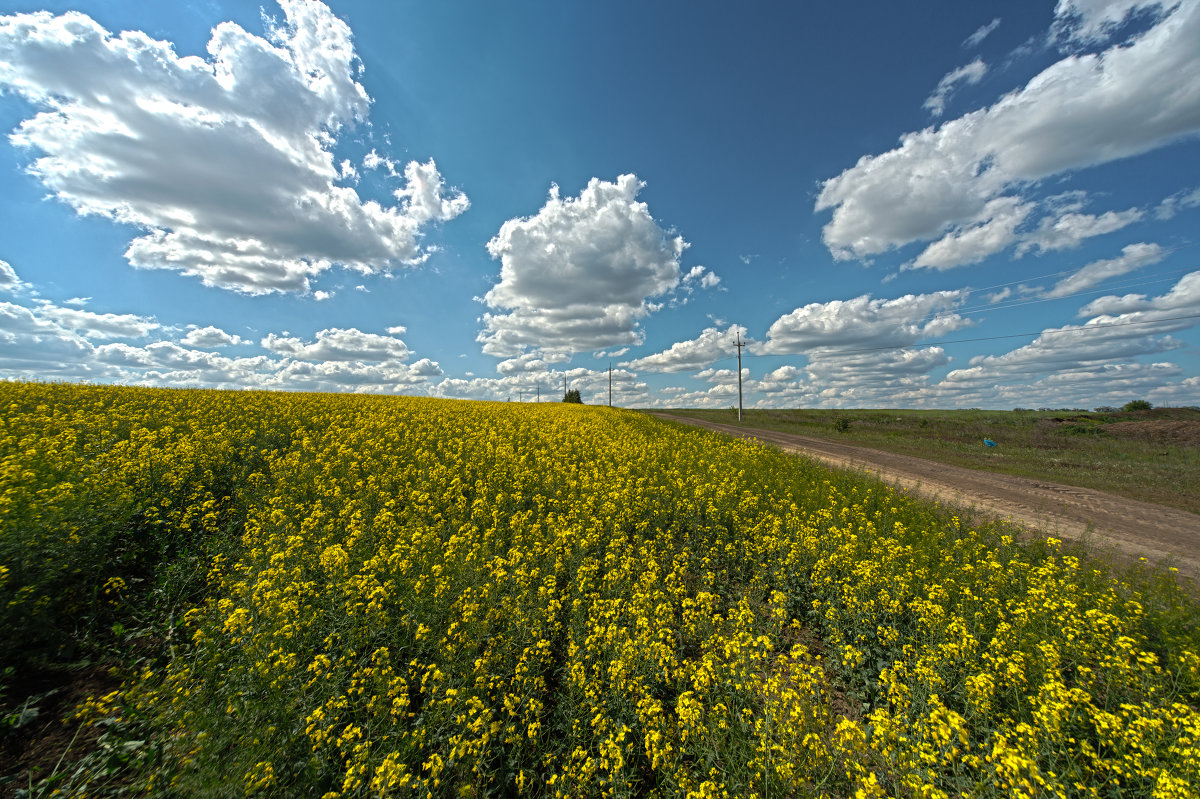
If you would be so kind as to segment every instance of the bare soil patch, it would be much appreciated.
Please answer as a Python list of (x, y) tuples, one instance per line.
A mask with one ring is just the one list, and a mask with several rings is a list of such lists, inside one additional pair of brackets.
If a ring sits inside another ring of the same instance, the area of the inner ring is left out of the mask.
[[(1089, 489), (1018, 476), (974, 470), (807, 436), (764, 430), (746, 430), (735, 426), (657, 413), (662, 418), (700, 426), (740, 438), (755, 439), (841, 467), (865, 471), (902, 490), (1004, 519), (1036, 532), (1084, 542), (1114, 553), (1123, 559), (1143, 559), (1175, 566), (1185, 578), (1200, 582), (1200, 515), (1151, 503), (1137, 501)], [(1132, 436), (1176, 430), (1172, 425), (1195, 423), (1166, 420), (1148, 420), (1109, 424), (1108, 429), (1125, 425), (1153, 425), (1147, 428), (1129, 427)]]
[[(41, 700), (35, 704), (35, 716), (18, 731), (11, 732), (0, 747), (0, 799), (15, 796), (18, 789), (25, 788), (54, 773), (55, 769), (94, 747), (101, 730), (94, 727), (81, 727), (81, 723), (72, 717), (76, 707), (86, 699), (100, 696), (119, 687), (121, 682), (104, 664), (50, 671), (39, 676), (45, 684), (56, 686), (40, 694)], [(24, 693), (33, 692), (33, 687), (17, 686)]]
[(1106, 425), (1103, 430), (1112, 435), (1176, 445), (1200, 447), (1200, 421), (1162, 420), (1146, 420), (1136, 421), (1117, 422)]

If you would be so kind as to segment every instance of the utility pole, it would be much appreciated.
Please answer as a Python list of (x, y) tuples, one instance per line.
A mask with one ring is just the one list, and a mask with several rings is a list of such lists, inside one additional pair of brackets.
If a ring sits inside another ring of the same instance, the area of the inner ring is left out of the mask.
[(565, 375), (564, 374), (563, 381), (563, 388), (564, 400), (565, 400), (567, 392), (567, 379)]
[(609, 390), (608, 405), (611, 409), (612, 403), (612, 367), (610, 361), (608, 369), (608, 388)]
[(536, 400), (539, 404), (540, 402), (540, 381), (538, 381), (536, 385)]
[(738, 331), (737, 336), (736, 346), (738, 350), (738, 392), (739, 396), (738, 411), (738, 422), (742, 421), (742, 416), (743, 412), (742, 408), (743, 402), (742, 381), (741, 358), (741, 348), (746, 345), (740, 338), (740, 331)]

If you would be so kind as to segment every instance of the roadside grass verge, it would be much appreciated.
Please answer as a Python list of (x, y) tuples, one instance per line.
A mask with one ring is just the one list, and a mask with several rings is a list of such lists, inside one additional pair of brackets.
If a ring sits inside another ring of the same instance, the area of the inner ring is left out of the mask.
[[(745, 410), (740, 425), (733, 410), (671, 409), (663, 412), (752, 429), (761, 429), (809, 436), (858, 445), (959, 466), (1036, 478), (1089, 488), (1200, 514), (1200, 410), (1189, 408), (1159, 408), (1141, 411), (1090, 412), (1074, 410), (874, 410), (838, 409)], [(985, 438), (998, 443), (995, 448), (984, 445)]]
[(73, 751), (13, 763), (29, 796), (179, 795), (196, 796), (912, 796), (1195, 796), (1200, 783), (1200, 609), (1167, 572), (1145, 567), (1118, 574), (1055, 539), (1018, 540), (1013, 529), (900, 495), (878, 482), (745, 442), (623, 411), (569, 404), (495, 404), (399, 397), (182, 391), (0, 383), (5, 504), (0, 505), (0, 606), (11, 638), (2, 652), (4, 719), (19, 717), (26, 686), (81, 662), (114, 671), (119, 687), (100, 686), (72, 712)]

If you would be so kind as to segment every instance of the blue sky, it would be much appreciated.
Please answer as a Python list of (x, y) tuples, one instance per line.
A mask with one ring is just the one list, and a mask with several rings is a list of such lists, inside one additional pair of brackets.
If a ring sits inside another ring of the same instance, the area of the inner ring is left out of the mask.
[(743, 339), (743, 383), (747, 407), (1098, 407), (1144, 397), (1162, 406), (1200, 403), (1200, 1), (1070, 0), (1055, 2), (874, 4), (318, 2), (0, 2), (0, 377), (157, 385), (397, 393), (498, 400), (561, 397), (564, 379), (590, 402), (607, 402), (610, 364), (616, 405), (729, 407), (737, 402), (736, 339)]

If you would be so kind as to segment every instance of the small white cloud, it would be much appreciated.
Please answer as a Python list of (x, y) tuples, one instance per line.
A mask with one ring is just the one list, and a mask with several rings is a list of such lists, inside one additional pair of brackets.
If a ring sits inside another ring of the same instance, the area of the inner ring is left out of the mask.
[(1001, 18), (997, 17), (992, 20), (988, 23), (980, 27), (969, 36), (963, 43), (963, 47), (969, 49), (976, 47), (995, 30), (1001, 24)]
[(1099, 215), (1070, 212), (1055, 216), (1044, 217), (1036, 229), (1024, 236), (1017, 248), (1017, 256), (1023, 255), (1033, 249), (1044, 252), (1078, 247), (1085, 239), (1117, 231), (1142, 219), (1145, 213), (1136, 207), (1122, 211), (1109, 211)]
[(1181, 209), (1200, 207), (1200, 186), (1194, 189), (1182, 191), (1165, 198), (1156, 209), (1155, 216), (1161, 220), (1169, 220), (1178, 214)]
[(1042, 296), (1049, 298), (1063, 297), (1078, 293), (1109, 279), (1161, 261), (1168, 254), (1159, 245), (1151, 243), (1128, 244), (1122, 251), (1122, 255), (1116, 258), (1096, 261), (1088, 264), (1069, 276), (1061, 280), (1052, 288), (1046, 291)]
[(716, 287), (721, 281), (720, 277), (703, 266), (698, 265), (691, 268), (681, 281), (678, 287), (679, 291), (673, 301), (673, 306), (685, 304), (693, 293), (697, 285), (705, 290)]
[[(447, 195), (444, 181), (432, 159), (423, 165), (412, 161), (405, 166), (404, 173), (406, 181), (406, 186), (393, 192), (397, 199), (401, 201), (405, 214), (419, 224), (435, 221), (446, 221), (454, 218), (466, 211), (471, 204), (465, 194), (458, 192)], [(435, 252), (436, 248), (425, 248), (429, 252)]]
[(666, 350), (621, 364), (622, 366), (635, 370), (667, 373), (698, 370), (711, 365), (715, 361), (737, 354), (736, 340), (747, 342), (745, 326), (733, 325), (723, 331), (716, 328), (706, 328), (697, 338), (674, 343)]
[(910, 346), (924, 337), (940, 335), (968, 326), (973, 322), (949, 311), (965, 300), (968, 292), (960, 290), (918, 295), (909, 294), (893, 299), (872, 299), (868, 294), (844, 301), (840, 300), (806, 305), (780, 317), (768, 329), (766, 340), (751, 350), (762, 354), (812, 354), (818, 350), (830, 352), (876, 348), (897, 348)]
[(934, 91), (924, 102), (923, 107), (930, 111), (933, 116), (938, 117), (943, 114), (947, 101), (959, 84), (974, 85), (981, 81), (988, 69), (982, 59), (977, 58), (970, 63), (952, 71), (943, 77)]
[(386, 328), (386, 331), (389, 335), (398, 336), (404, 335), (407, 331), (406, 327), (402, 325), (389, 326), (391, 327)]
[(438, 363), (427, 358), (422, 358), (411, 365), (409, 369), (411, 374), (423, 377), (439, 376), (443, 374), (443, 371)]
[(760, 388), (767, 393), (776, 393), (786, 390), (804, 377), (801, 369), (789, 364), (777, 368), (767, 373), (760, 382)]
[[(464, 378), (446, 378), (430, 388), (430, 394), (443, 397), (498, 401), (534, 401), (540, 386), (540, 393), (542, 402), (557, 402), (561, 397), (562, 379), (567, 378), (569, 387), (581, 390), (585, 404), (606, 404), (608, 399), (609, 374), (607, 370), (594, 370), (576, 368), (564, 371), (541, 373), (531, 375), (523, 373), (491, 378), (481, 378), (468, 375)], [(647, 407), (652, 403), (645, 383), (638, 380), (636, 375), (626, 370), (616, 369), (611, 374), (614, 404), (629, 407)]]
[[(698, 372), (695, 377), (715, 385), (735, 387), (739, 377), (737, 369), (714, 369), (710, 368)], [(741, 377), (743, 382), (750, 377), (750, 371), (748, 367), (741, 368)]]
[(38, 379), (45, 379), (45, 375), (79, 375), (82, 365), (90, 359), (95, 347), (80, 335), (40, 316), (31, 309), (13, 303), (0, 301), (0, 337), (4, 342), (4, 347), (0, 349), (0, 368), (8, 377)]
[(263, 347), (273, 352), (300, 360), (342, 362), (348, 361), (377, 362), (405, 361), (409, 355), (409, 348), (400, 338), (362, 332), (355, 328), (344, 329), (330, 328), (318, 332), (314, 342), (305, 342), (298, 338), (270, 334), (260, 342)]
[(314, 299), (319, 302), (327, 300), (334, 296), (333, 292), (322, 290), (316, 290), (313, 294)]
[(79, 309), (61, 307), (48, 303), (43, 303), (35, 312), (38, 317), (52, 322), (63, 329), (75, 332), (87, 338), (139, 338), (145, 336), (161, 327), (155, 319), (131, 314), (96, 313)]
[(396, 169), (396, 162), (379, 154), (373, 147), (364, 157), (362, 161), (363, 168), (371, 171), (383, 168), (392, 176), (398, 176), (398, 172)]
[[(1080, 316), (1111, 317), (1126, 321), (1135, 321), (1181, 315), (1181, 311), (1195, 312), (1200, 306), (1200, 270), (1183, 276), (1169, 292), (1156, 298), (1149, 298), (1141, 294), (1101, 297), (1091, 302), (1079, 311)], [(1180, 329), (1195, 326), (1199, 320), (1193, 319), (1174, 320), (1180, 326), (1172, 329)]]
[(1014, 197), (1001, 197), (989, 202), (979, 216), (980, 222), (972, 227), (959, 227), (939, 240), (932, 243), (909, 265), (904, 265), (903, 270), (925, 268), (940, 270), (976, 263), (1006, 248), (1018, 239), (1018, 229), (1034, 208), (1033, 204), (1023, 202)]
[(73, 297), (62, 302), (63, 305), (75, 307), (84, 307), (93, 299), (90, 297)]
[(28, 288), (29, 285), (20, 279), (10, 264), (3, 260), (0, 260), (0, 290), (10, 292), (14, 292)]
[(1163, 10), (1179, 3), (1160, 0), (1059, 0), (1055, 9), (1055, 35), (1063, 39), (1086, 44), (1101, 42), (1111, 37), (1131, 15), (1138, 11)]
[(193, 327), (180, 342), (187, 347), (214, 348), (241, 344), (245, 342), (241, 337), (227, 332), (214, 326), (209, 325), (204, 327)]
[(530, 373), (543, 373), (549, 371), (552, 364), (566, 362), (570, 360), (569, 356), (559, 353), (544, 353), (536, 351), (530, 352), (497, 363), (497, 372), (503, 375), (516, 375)]

